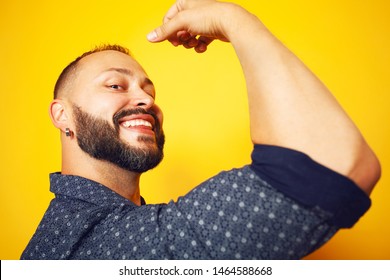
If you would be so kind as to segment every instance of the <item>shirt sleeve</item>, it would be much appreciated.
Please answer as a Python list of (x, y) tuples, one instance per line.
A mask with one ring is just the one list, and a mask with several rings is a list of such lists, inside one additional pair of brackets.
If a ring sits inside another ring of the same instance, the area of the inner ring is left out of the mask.
[(369, 208), (370, 200), (352, 181), (341, 175), (316, 163), (307, 156), (299, 152), (275, 146), (255, 145), (252, 155), (253, 161), (251, 165), (229, 171), (225, 171), (206, 181), (176, 202), (172, 202), (159, 210), (159, 224), (167, 226), (167, 234), (170, 246), (175, 249), (170, 258), (234, 259), (299, 259), (316, 249), (332, 237), (340, 227), (350, 227)]
[(252, 155), (252, 163), (251, 167), (259, 177), (263, 178), (270, 185), (287, 196), (290, 197), (306, 207), (318, 207), (331, 213), (332, 217), (329, 222), (338, 227), (343, 228), (351, 228), (365, 212), (369, 209), (371, 202), (368, 196), (350, 179), (316, 162), (304, 153), (289, 149), (275, 146), (261, 145), (255, 145)]

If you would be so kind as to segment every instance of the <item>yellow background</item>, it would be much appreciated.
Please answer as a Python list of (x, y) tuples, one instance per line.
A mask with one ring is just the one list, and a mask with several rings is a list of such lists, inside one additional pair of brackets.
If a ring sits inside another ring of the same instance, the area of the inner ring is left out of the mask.
[[(48, 173), (60, 170), (60, 149), (59, 134), (49, 120), (47, 111), (55, 81), (63, 67), (81, 53), (100, 43), (118, 43), (127, 46), (145, 68), (157, 87), (157, 102), (165, 111), (166, 157), (160, 167), (144, 175), (142, 181), (142, 194), (149, 203), (166, 202), (184, 194), (194, 186), (221, 170), (241, 166), (249, 162), (251, 148), (244, 81), (238, 61), (230, 45), (220, 42), (211, 45), (207, 53), (200, 55), (192, 51), (171, 47), (168, 43), (150, 44), (145, 39), (146, 34), (160, 23), (165, 11), (173, 4), (171, 0), (132, 1), (128, 0), (91, 1), (75, 0), (42, 1), (1, 0), (0, 9), (0, 184), (1, 189), (0, 198), (0, 259), (17, 259), (35, 230), (52, 196), (49, 190)], [(315, 259), (390, 259), (390, 179), (388, 175), (390, 160), (388, 144), (390, 140), (389, 122), (390, 112), (390, 32), (389, 1), (385, 0), (336, 0), (316, 1), (260, 0), (252, 1), (236, 0), (254, 13), (324, 81), (356, 123), (381, 160), (383, 171), (382, 179), (372, 195), (373, 206), (353, 229), (340, 231), (335, 238), (308, 258)]]

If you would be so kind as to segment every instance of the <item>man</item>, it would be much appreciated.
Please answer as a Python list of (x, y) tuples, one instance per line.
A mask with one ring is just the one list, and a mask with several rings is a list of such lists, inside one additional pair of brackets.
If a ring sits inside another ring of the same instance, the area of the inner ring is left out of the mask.
[(380, 176), (379, 162), (355, 126), (322, 83), (288, 50), (272, 35), (256, 17), (237, 5), (209, 0), (178, 0), (165, 15), (164, 24), (147, 35), (150, 42), (169, 40), (174, 46), (183, 45), (200, 53), (206, 51), (209, 44), (216, 39), (232, 43), (241, 63), (247, 84), (249, 105), (251, 138), (254, 144), (251, 165), (221, 173), (201, 184), (175, 203), (147, 205), (140, 195), (139, 182), (142, 173), (156, 166), (163, 157), (164, 134), (162, 128), (162, 112), (154, 101), (155, 94), (153, 84), (139, 64), (120, 46), (106, 46), (84, 54), (64, 69), (55, 87), (55, 97), (50, 107), (50, 115), (53, 123), (61, 132), (63, 157), (61, 173), (51, 174), (51, 189), (56, 195), (32, 239), (22, 255), (22, 259), (299, 259), (321, 246), (340, 228), (352, 226), (370, 206), (369, 195)]

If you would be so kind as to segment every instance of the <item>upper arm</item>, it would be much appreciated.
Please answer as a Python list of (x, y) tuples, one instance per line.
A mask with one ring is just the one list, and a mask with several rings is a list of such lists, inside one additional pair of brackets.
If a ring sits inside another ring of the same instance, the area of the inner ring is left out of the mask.
[(321, 164), (355, 181), (362, 190), (369, 194), (380, 175), (380, 166), (378, 161), (356, 126), (329, 90), (304, 63), (287, 48), (255, 17), (249, 16), (245, 13), (239, 13), (241, 22), (240, 28), (232, 29), (229, 37), (234, 47), (242, 66), (246, 81), (248, 94), (251, 136), (253, 143), (281, 146), (303, 152)]

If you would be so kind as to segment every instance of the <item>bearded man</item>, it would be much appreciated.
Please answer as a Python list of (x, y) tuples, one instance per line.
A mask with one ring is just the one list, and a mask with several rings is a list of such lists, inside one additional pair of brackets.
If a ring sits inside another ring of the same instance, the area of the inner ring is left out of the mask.
[(241, 63), (247, 84), (251, 138), (254, 145), (251, 164), (240, 168), (222, 172), (206, 181), (175, 202), (154, 205), (146, 204), (140, 194), (139, 182), (142, 173), (158, 165), (163, 157), (164, 135), (162, 127), (163, 115), (155, 100), (155, 88), (143, 68), (131, 57), (125, 48), (115, 45), (101, 47), (84, 54), (65, 68), (55, 85), (55, 95), (50, 107), (50, 115), (53, 123), (61, 132), (62, 154), (62, 170), (50, 176), (51, 190), (55, 195), (35, 234), (22, 255), (22, 259), (299, 259), (316, 249), (334, 235), (338, 229), (351, 227), (370, 206), (369, 195), (380, 176), (380, 164), (356, 127), (327, 89), (303, 64), (270, 33), (258, 18), (237, 5), (209, 0), (178, 0), (166, 14), (163, 25), (150, 33), (147, 38), (152, 42), (170, 41), (174, 46), (182, 45), (203, 53), (212, 41), (218, 39), (232, 44)]

